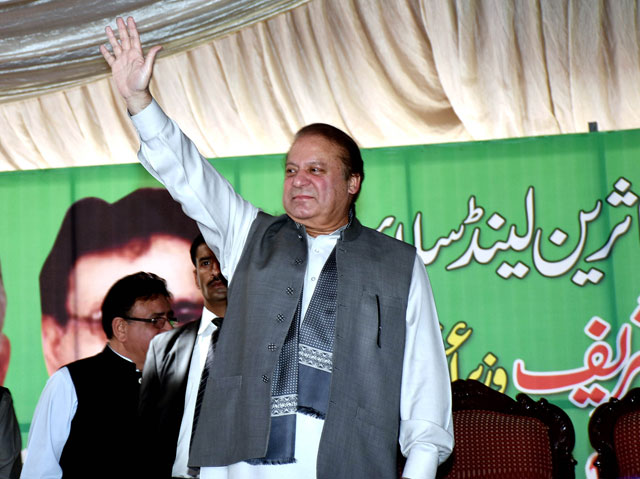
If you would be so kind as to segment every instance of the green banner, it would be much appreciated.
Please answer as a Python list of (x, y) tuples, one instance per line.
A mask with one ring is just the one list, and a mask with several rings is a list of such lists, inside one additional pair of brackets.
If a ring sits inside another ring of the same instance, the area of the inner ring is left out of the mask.
[[(640, 384), (636, 375), (640, 368), (640, 274), (640, 253), (639, 202), (633, 186), (640, 182), (640, 130), (497, 141), (363, 150), (366, 176), (357, 211), (362, 223), (415, 245), (428, 271), (432, 283), (452, 378), (475, 378), (513, 397), (524, 391), (536, 399), (544, 397), (568, 412), (576, 431), (577, 476), (593, 477), (589, 464), (591, 452), (587, 434), (588, 414), (599, 404)], [(84, 285), (97, 283), (105, 267), (78, 266), (83, 240), (73, 247), (74, 271), (60, 269), (59, 280), (47, 279), (40, 275), (66, 219), (78, 229), (79, 218), (68, 212), (71, 205), (92, 196), (114, 204), (139, 189), (160, 187), (139, 165), (112, 166), (0, 174), (1, 219), (0, 258), (7, 302), (3, 332), (11, 343), (5, 386), (11, 389), (25, 440), (35, 405), (49, 373), (56, 363), (46, 343), (68, 341), (66, 349), (82, 355), (83, 327), (95, 330), (95, 303), (92, 310)], [(281, 214), (282, 154), (257, 157), (218, 159), (211, 161), (245, 198), (270, 213)], [(66, 334), (56, 336), (46, 328), (49, 314), (41, 304), (41, 295), (55, 299), (76, 315), (57, 327)], [(126, 220), (127, 215), (95, 213), (106, 236), (144, 220)], [(180, 254), (181, 265), (159, 272), (178, 288), (178, 275), (186, 281), (192, 269), (187, 250)], [(129, 261), (108, 255), (109, 274), (129, 273), (124, 269), (141, 266), (129, 244)], [(197, 291), (192, 284), (179, 297), (197, 301)], [(77, 283), (76, 297), (64, 297), (69, 281)], [(112, 245), (104, 253), (92, 253), (86, 264), (113, 251)], [(153, 241), (138, 251), (142, 255), (154, 249)], [(173, 246), (188, 244), (187, 233)], [(150, 204), (146, 211), (167, 209)], [(158, 249), (169, 251), (167, 243), (157, 244)], [(78, 275), (81, 268), (87, 276), (81, 282)], [(162, 213), (172, 223), (182, 221)], [(180, 235), (166, 230), (164, 236)]]

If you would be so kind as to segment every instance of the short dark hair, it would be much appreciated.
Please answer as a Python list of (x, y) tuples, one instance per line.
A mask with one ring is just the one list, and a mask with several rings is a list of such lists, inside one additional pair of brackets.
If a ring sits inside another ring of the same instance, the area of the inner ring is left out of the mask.
[[(345, 132), (331, 125), (323, 123), (313, 123), (303, 127), (295, 134), (294, 141), (305, 136), (320, 136), (331, 142), (342, 150), (342, 155), (339, 157), (343, 164), (343, 171), (347, 180), (353, 175), (360, 175), (360, 186), (364, 181), (364, 168), (363, 161), (359, 147), (353, 139)], [(360, 190), (354, 195), (352, 205), (357, 200)]]
[(192, 242), (190, 249), (190, 254), (191, 260), (195, 268), (197, 266), (196, 262), (197, 250), (201, 244), (206, 244), (206, 240), (205, 242), (203, 235), (201, 233), (196, 236)]
[(157, 234), (164, 234), (190, 241), (198, 231), (196, 223), (184, 214), (179, 204), (173, 200), (165, 189), (153, 188), (140, 188), (112, 204), (95, 197), (82, 198), (71, 205), (66, 213), (55, 241), (50, 252), (41, 269), (39, 281), (42, 315), (51, 315), (59, 325), (66, 326), (68, 319), (66, 305), (69, 283), (69, 275), (78, 260), (85, 255), (121, 248), (134, 240), (139, 240), (143, 250), (150, 245), (150, 238)]
[(166, 281), (162, 278), (152, 273), (144, 272), (140, 272), (123, 277), (111, 286), (104, 299), (101, 307), (102, 319), (102, 327), (108, 339), (113, 338), (112, 322), (114, 318), (129, 316), (131, 310), (138, 300), (149, 300), (161, 296), (171, 300), (171, 295), (167, 288)]

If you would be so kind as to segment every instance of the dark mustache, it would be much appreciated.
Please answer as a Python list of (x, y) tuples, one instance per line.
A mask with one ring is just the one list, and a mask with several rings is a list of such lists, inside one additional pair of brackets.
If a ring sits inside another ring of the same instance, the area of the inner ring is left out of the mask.
[(222, 282), (225, 287), (228, 285), (228, 282), (226, 278), (220, 274), (215, 276), (206, 284), (209, 286), (213, 285), (216, 281), (218, 281)]

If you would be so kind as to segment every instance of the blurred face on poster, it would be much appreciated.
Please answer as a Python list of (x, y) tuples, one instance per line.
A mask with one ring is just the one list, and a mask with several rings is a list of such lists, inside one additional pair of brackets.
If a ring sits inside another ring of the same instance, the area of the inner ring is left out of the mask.
[(6, 312), (7, 300), (2, 276), (1, 263), (0, 265), (0, 384), (1, 386), (4, 382), (8, 368), (10, 356), (10, 343), (8, 337), (2, 332), (4, 324)]
[(73, 204), (68, 210), (55, 243), (42, 269), (40, 277), (43, 352), (47, 369), (50, 374), (69, 362), (96, 354), (104, 348), (106, 340), (101, 324), (100, 308), (104, 297), (110, 286), (121, 277), (140, 271), (152, 272), (166, 279), (168, 288), (172, 293), (175, 314), (182, 323), (198, 318), (202, 309), (202, 298), (193, 280), (193, 270), (189, 256), (190, 240), (197, 232), (196, 224), (186, 217), (164, 189), (139, 189), (112, 205), (97, 198), (85, 198)]

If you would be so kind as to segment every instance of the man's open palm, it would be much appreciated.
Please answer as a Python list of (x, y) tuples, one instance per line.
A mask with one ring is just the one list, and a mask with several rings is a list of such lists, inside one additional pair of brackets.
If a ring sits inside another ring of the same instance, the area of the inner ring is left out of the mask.
[(112, 76), (117, 89), (127, 103), (128, 108), (131, 114), (136, 114), (151, 102), (151, 96), (148, 89), (153, 69), (156, 54), (161, 50), (161, 46), (152, 46), (145, 59), (134, 19), (129, 17), (126, 25), (122, 18), (118, 17), (116, 21), (118, 28), (118, 39), (109, 25), (105, 29), (112, 51), (111, 53), (104, 44), (100, 46), (100, 51), (112, 70)]

